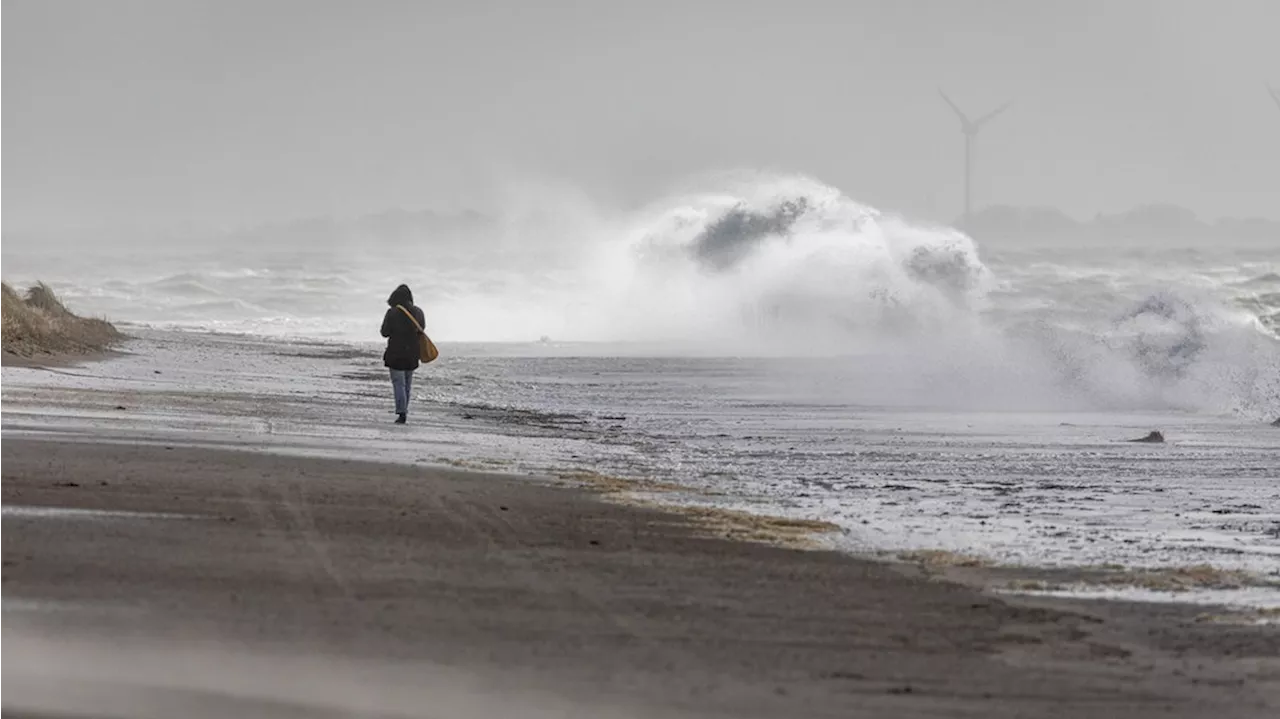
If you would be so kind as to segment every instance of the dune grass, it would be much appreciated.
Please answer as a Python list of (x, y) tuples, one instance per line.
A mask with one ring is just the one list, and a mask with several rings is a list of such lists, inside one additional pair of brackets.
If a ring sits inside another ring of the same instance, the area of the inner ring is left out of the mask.
[(6, 283), (0, 285), (3, 294), (2, 315), (2, 342), (4, 354), (22, 357), (61, 354), (89, 354), (105, 350), (124, 336), (115, 327), (103, 319), (80, 317), (68, 310), (51, 289), (43, 283), (36, 284), (21, 295)]

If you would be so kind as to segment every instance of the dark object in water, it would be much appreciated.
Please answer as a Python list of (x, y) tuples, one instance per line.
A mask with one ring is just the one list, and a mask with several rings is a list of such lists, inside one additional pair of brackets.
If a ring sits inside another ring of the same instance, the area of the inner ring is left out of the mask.
[(1280, 427), (1280, 418), (1278, 418), (1270, 424), (1272, 425), (1270, 426), (1276, 427)]
[(1126, 441), (1137, 443), (1164, 443), (1165, 439), (1163, 435), (1160, 431), (1153, 431), (1144, 437), (1136, 439), (1128, 440)]

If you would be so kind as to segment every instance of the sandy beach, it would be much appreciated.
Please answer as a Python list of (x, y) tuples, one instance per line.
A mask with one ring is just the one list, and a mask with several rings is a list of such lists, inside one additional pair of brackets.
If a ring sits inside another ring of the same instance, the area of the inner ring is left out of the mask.
[[(410, 426), (392, 428), (367, 351), (338, 345), (148, 331), (104, 359), (62, 357), (5, 368), (3, 466), (4, 716), (498, 716), (919, 716), (923, 717), (1268, 716), (1280, 706), (1280, 627), (1229, 607), (1034, 597), (997, 591), (1011, 582), (1079, 579), (1078, 570), (971, 566), (943, 552), (891, 563), (833, 550), (841, 527), (821, 521), (745, 514), (661, 478), (631, 479), (565, 469), (556, 462), (587, 464), (609, 450), (608, 439), (576, 419), (420, 399)], [(451, 377), (447, 366), (428, 375), (428, 394)], [(474, 373), (484, 358), (455, 360)]]
[(5, 716), (162, 716), (179, 706), (186, 716), (213, 716), (232, 711), (259, 716), (475, 716), (516, 706), (575, 716), (1267, 716), (1280, 706), (1280, 666), (1275, 628), (1224, 626), (1194, 621), (1195, 613), (1177, 606), (1007, 601), (891, 566), (822, 551), (806, 551), (718, 539), (675, 514), (600, 501), (587, 492), (507, 476), (177, 447), (4, 439), (3, 452), (5, 651)]

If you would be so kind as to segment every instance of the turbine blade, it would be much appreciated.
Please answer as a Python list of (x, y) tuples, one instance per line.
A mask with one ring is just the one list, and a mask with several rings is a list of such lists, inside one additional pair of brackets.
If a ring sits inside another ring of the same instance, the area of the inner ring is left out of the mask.
[(1010, 101), (990, 112), (976, 120), (973, 124), (975, 130), (979, 128), (983, 125), (1002, 113), (1012, 106), (1013, 101)]
[(969, 118), (962, 111), (945, 93), (940, 87), (938, 91), (940, 95), (960, 119), (963, 126), (967, 128), (971, 125)]
[(1268, 90), (1273, 99), (1276, 103), (1278, 108), (1280, 108), (1280, 90), (1274, 87), (1268, 86)]

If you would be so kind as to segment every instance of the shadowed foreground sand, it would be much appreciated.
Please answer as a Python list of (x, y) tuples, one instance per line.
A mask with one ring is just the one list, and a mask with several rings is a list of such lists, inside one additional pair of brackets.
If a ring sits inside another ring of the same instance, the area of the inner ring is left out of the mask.
[(898, 568), (834, 554), (718, 539), (696, 517), (599, 501), (589, 493), (506, 476), (192, 449), (5, 439), (3, 443), (4, 716), (686, 716), (1263, 717), (1280, 710), (1280, 633), (1276, 628), (1197, 624), (1188, 608), (1114, 603), (1013, 604)]

